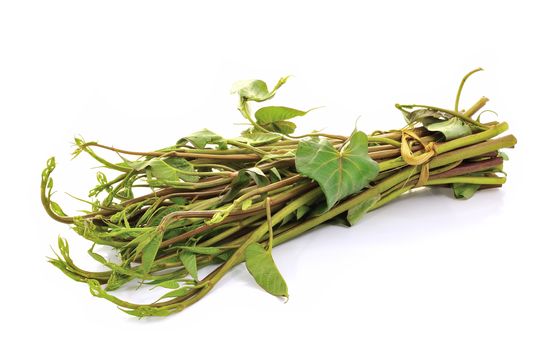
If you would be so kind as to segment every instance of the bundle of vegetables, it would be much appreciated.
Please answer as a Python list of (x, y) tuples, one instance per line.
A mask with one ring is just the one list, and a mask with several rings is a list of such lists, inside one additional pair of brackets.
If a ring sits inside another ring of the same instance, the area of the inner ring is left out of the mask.
[[(458, 110), (459, 100), (465, 80), (477, 69), (466, 76), (461, 82), (453, 110), (423, 105), (396, 105), (406, 119), (406, 126), (399, 130), (366, 134), (356, 129), (350, 136), (331, 135), (317, 132), (293, 137), (296, 126), (291, 120), (308, 112), (280, 106), (265, 106), (251, 114), (249, 104), (270, 100), (288, 78), (281, 78), (271, 91), (262, 80), (241, 81), (233, 89), (240, 99), (239, 110), (252, 126), (238, 137), (227, 139), (206, 129), (182, 138), (173, 146), (151, 152), (134, 152), (76, 139), (74, 157), (85, 151), (105, 168), (120, 174), (109, 180), (103, 172), (97, 172), (98, 185), (90, 190), (88, 202), (92, 207), (84, 215), (69, 216), (51, 199), (53, 183), (51, 176), (56, 161), (51, 157), (42, 175), (41, 197), (45, 210), (55, 220), (70, 225), (78, 234), (94, 243), (87, 253), (108, 270), (91, 273), (76, 266), (70, 257), (67, 241), (59, 237), (59, 254), (48, 260), (73, 280), (87, 283), (92, 294), (115, 303), (122, 310), (134, 316), (164, 316), (184, 309), (204, 297), (231, 268), (244, 261), (249, 272), (263, 289), (275, 296), (288, 297), (287, 286), (272, 258), (272, 247), (296, 237), (320, 224), (332, 221), (351, 226), (367, 212), (378, 208), (415, 188), (430, 186), (448, 186), (458, 198), (469, 198), (479, 189), (500, 187), (506, 180), (502, 167), (505, 156), (500, 149), (514, 147), (516, 140), (512, 135), (495, 138), (507, 129), (507, 124), (494, 122), (482, 123), (479, 116), (488, 99), (484, 97), (467, 110)], [(169, 289), (158, 301), (142, 305), (122, 300), (110, 293), (130, 281), (137, 281), (140, 287)], [(108, 258), (94, 250), (96, 245), (112, 247), (117, 254)], [(97, 153), (98, 149), (113, 151), (117, 161), (108, 160)], [(215, 268), (203, 278), (198, 273), (207, 265)]]

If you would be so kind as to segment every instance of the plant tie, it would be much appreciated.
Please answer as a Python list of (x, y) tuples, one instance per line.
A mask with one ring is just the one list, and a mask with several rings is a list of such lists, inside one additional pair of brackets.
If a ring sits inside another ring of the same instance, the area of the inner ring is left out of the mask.
[[(434, 142), (426, 142), (421, 138), (412, 130), (407, 129), (402, 131), (401, 144), (401, 155), (406, 164), (416, 166), (421, 165), (420, 175), (416, 184), (415, 187), (420, 187), (425, 185), (429, 177), (429, 160), (437, 154), (435, 144)], [(410, 146), (410, 140), (415, 140), (424, 147), (424, 151), (420, 154), (415, 155)]]

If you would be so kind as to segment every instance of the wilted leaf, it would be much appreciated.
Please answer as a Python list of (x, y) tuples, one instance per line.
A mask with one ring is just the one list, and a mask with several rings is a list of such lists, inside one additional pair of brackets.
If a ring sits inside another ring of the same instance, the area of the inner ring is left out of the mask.
[(440, 132), (444, 135), (447, 141), (472, 134), (471, 128), (466, 122), (456, 117), (454, 117), (445, 121), (433, 123), (426, 125), (424, 125), (429, 131)]
[(418, 109), (408, 112), (401, 108), (407, 122), (410, 123), (418, 122), (422, 123), (424, 127), (430, 131), (440, 132), (444, 135), (446, 140), (450, 140), (472, 134), (472, 129), (468, 124), (459, 118), (447, 113), (423, 108), (425, 109)]
[(177, 143), (178, 146), (183, 146), (188, 143), (190, 143), (195, 147), (199, 149), (205, 148), (207, 144), (214, 144), (219, 146), (219, 148), (226, 148), (226, 142), (223, 137), (207, 129), (202, 130), (194, 133), (190, 135), (180, 139)]
[(287, 81), (288, 77), (283, 77), (278, 81), (273, 90), (269, 91), (267, 85), (264, 81), (260, 80), (245, 80), (237, 82), (233, 85), (231, 92), (234, 93), (238, 93), (240, 97), (242, 97), (248, 100), (260, 102), (265, 101), (272, 98), (275, 94), (278, 89)]

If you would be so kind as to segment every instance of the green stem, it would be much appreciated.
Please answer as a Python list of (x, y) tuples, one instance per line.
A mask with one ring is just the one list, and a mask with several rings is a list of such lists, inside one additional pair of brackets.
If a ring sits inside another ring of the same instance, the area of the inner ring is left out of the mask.
[(368, 142), (371, 143), (383, 143), (395, 146), (396, 147), (401, 147), (401, 143), (392, 139), (383, 137), (368, 136)]
[(473, 176), (458, 176), (454, 177), (438, 179), (428, 180), (426, 185), (437, 185), (458, 183), (471, 184), (475, 184), (498, 185), (503, 184), (507, 181), (505, 177), (495, 177)]
[(454, 111), (459, 112), (459, 106), (460, 98), (462, 91), (463, 88), (466, 81), (471, 75), (475, 73), (483, 70), (482, 68), (478, 68), (474, 70), (465, 75), (460, 84), (456, 95)]

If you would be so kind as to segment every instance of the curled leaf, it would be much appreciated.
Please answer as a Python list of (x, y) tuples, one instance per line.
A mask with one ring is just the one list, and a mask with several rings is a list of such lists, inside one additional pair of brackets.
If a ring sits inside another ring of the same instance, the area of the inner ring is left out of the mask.
[(221, 136), (207, 129), (203, 129), (203, 130), (196, 132), (177, 141), (177, 146), (183, 146), (189, 143), (195, 147), (199, 149), (203, 149), (209, 144), (213, 144), (217, 145), (221, 149), (226, 149), (226, 143), (225, 139)]
[(457, 117), (454, 117), (445, 121), (432, 123), (425, 126), (429, 131), (433, 131), (440, 132), (444, 135), (446, 140), (451, 140), (472, 134), (472, 130), (470, 126), (465, 122)]
[(453, 186), (452, 187), (455, 198), (460, 199), (470, 199), (476, 192), (480, 188), (480, 184), (467, 184), (455, 183), (451, 185)]
[(269, 92), (267, 84), (261, 80), (245, 80), (237, 82), (233, 85), (231, 92), (240, 94), (239, 96), (247, 100), (259, 102), (265, 101), (271, 99), (275, 94), (278, 89), (287, 81), (288, 77), (283, 77), (278, 81), (273, 89)]

